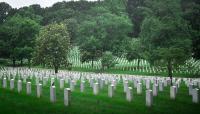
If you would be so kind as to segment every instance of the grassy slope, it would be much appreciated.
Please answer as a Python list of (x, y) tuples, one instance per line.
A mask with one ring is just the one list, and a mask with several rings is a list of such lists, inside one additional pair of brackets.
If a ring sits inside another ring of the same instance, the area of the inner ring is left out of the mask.
[[(134, 114), (191, 114), (196, 114), (200, 113), (199, 106), (200, 108), (200, 104), (193, 104), (191, 96), (188, 95), (188, 90), (186, 86), (182, 85), (178, 92), (177, 99), (174, 101), (169, 99), (169, 87), (165, 88), (163, 92), (159, 92), (158, 96), (154, 98), (153, 107), (149, 108), (145, 107), (145, 90), (143, 87), (143, 95), (136, 95), (136, 89), (133, 89), (133, 93), (134, 99), (132, 102), (127, 102), (125, 98), (125, 94), (123, 92), (123, 88), (121, 84), (118, 85), (113, 98), (109, 98), (107, 94), (107, 86), (104, 86), (104, 89), (100, 91), (99, 95), (95, 96), (92, 94), (92, 90), (87, 82), (86, 87), (85, 93), (80, 93), (79, 84), (78, 82), (75, 90), (72, 94), (72, 101), (71, 106), (65, 107), (63, 103), (63, 89), (59, 89), (58, 83), (56, 83), (57, 88), (57, 103), (53, 104), (49, 102), (49, 87), (43, 87), (43, 94), (42, 98), (36, 98), (36, 89), (34, 85), (32, 85), (32, 94), (28, 97), (25, 92), (25, 83), (23, 86), (23, 93), (17, 93), (17, 88), (13, 91), (6, 89), (1, 89), (2, 85), (0, 83), (0, 114), (40, 114), (65, 114), (63, 113), (72, 114)], [(69, 87), (69, 85), (65, 83), (65, 87)], [(131, 86), (131, 82), (130, 84), (129, 86)], [(15, 84), (16, 86), (16, 81)]]

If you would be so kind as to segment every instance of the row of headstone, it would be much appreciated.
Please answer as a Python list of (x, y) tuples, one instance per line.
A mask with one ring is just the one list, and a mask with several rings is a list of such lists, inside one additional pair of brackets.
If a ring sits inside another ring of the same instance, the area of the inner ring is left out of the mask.
[[(64, 91), (64, 104), (65, 106), (69, 106), (70, 105), (71, 97), (71, 92), (70, 88), (65, 88)], [(55, 101), (56, 103), (56, 87), (54, 86), (50, 86), (50, 101), (54, 103)], [(38, 83), (36, 86), (36, 93), (38, 98), (40, 98), (42, 95), (42, 84)], [(27, 82), (26, 85), (26, 93), (27, 95), (31, 95), (32, 90), (31, 86), (31, 82)], [(19, 94), (22, 90), (22, 82), (23, 81), (19, 80), (17, 82), (17, 90)], [(10, 89), (13, 90), (14, 88), (14, 79), (11, 79), (10, 82)], [(3, 80), (3, 88), (7, 88), (7, 80), (5, 77)]]
[[(64, 74), (52, 75), (49, 74), (53, 73), (48, 71), (44, 73), (46, 75), (44, 76), (40, 75), (39, 72), (30, 77), (29, 74), (32, 74), (32, 72), (28, 72), (24, 71), (17, 77), (15, 75), (15, 78), (22, 79), (24, 83), (25, 81), (26, 83), (27, 79), (31, 79), (35, 78), (35, 81), (37, 85), (42, 81), (44, 86), (47, 84), (49, 79), (51, 79), (51, 86), (54, 86), (56, 80), (59, 80), (60, 88), (63, 89), (66, 82), (70, 84), (70, 91), (74, 91), (76, 84), (77, 80), (81, 80), (80, 89), (81, 92), (84, 92), (85, 82), (85, 80), (88, 80), (95, 96), (96, 95), (100, 92), (100, 89), (104, 88), (105, 85), (108, 85), (108, 95), (109, 97), (113, 97), (114, 90), (116, 89), (118, 83), (123, 79), (124, 91), (126, 94), (126, 98), (129, 102), (133, 98), (130, 93), (132, 93), (129, 91), (133, 88), (129, 86), (129, 82), (133, 82), (133, 87), (137, 89), (137, 94), (141, 94), (142, 92), (142, 83), (146, 88), (146, 90), (150, 90), (152, 87), (152, 93), (153, 97), (158, 95), (158, 91), (163, 91), (165, 87), (166, 87), (170, 84), (171, 80), (168, 78), (156, 77), (151, 77), (141, 76), (139, 77), (126, 75), (122, 77), (123, 76), (115, 76), (109, 75), (101, 76), (105, 74), (101, 74), (89, 75), (88, 76), (80, 73), (75, 73), (69, 72), (71, 73), (67, 73), (61, 72)], [(170, 98), (175, 100), (177, 92), (180, 85), (182, 79), (188, 87), (189, 89), (189, 95), (191, 95), (193, 100), (193, 102), (198, 102), (198, 91), (197, 87), (200, 85), (200, 81), (198, 79), (182, 78), (173, 78), (172, 80), (173, 86), (170, 87)], [(8, 80), (10, 80), (10, 89), (12, 89), (14, 84), (13, 82), (13, 78), (15, 74), (17, 74), (15, 71), (12, 75), (12, 71), (9, 71), (9, 75)], [(3, 87), (5, 88), (7, 87), (6, 78), (3, 78)], [(31, 89), (27, 89), (27, 94), (31, 94)], [(29, 82), (27, 82), (27, 88), (30, 86)], [(69, 74), (72, 76), (65, 76), (65, 74)], [(7, 77), (4, 74), (3, 77)], [(40, 97), (40, 94), (36, 95)], [(1, 78), (2, 80), (2, 76), (1, 74)], [(21, 83), (23, 82), (18, 82)]]

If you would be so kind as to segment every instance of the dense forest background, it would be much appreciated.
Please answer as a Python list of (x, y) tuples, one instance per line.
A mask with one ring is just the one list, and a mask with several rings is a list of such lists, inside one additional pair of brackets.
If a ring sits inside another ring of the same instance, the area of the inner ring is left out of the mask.
[[(117, 57), (125, 56), (128, 60), (139, 59), (144, 59), (153, 64), (163, 64), (164, 60), (169, 72), (172, 68), (171, 66), (179, 64), (192, 57), (196, 59), (200, 59), (200, 1), (198, 0), (109, 0), (88, 2), (84, 0), (79, 1), (59, 2), (50, 7), (42, 8), (37, 4), (17, 9), (13, 8), (7, 3), (0, 3), (0, 58), (6, 58), (12, 60), (14, 67), (16, 61), (21, 61), (22, 65), (25, 58), (30, 62), (35, 59), (34, 51), (37, 44), (36, 39), (41, 29), (45, 26), (56, 23), (61, 23), (65, 25), (69, 34), (71, 47), (78, 46), (81, 51), (81, 62), (98, 60), (100, 58), (104, 58), (108, 60), (110, 55), (119, 56)], [(110, 67), (113, 65), (111, 64), (107, 65), (110, 61), (105, 61), (105, 66)], [(41, 57), (38, 61), (42, 61)]]

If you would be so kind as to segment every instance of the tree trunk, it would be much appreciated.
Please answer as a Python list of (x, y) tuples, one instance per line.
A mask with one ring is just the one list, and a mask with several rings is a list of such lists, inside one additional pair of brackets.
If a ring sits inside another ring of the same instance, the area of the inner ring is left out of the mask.
[(167, 69), (168, 67), (168, 76), (170, 77), (171, 81), (171, 87), (172, 85), (172, 65), (171, 60), (168, 60)]
[(55, 73), (58, 73), (58, 68), (59, 67), (55, 66)]
[(92, 69), (94, 66), (94, 60), (92, 58)]
[(13, 67), (17, 66), (16, 65), (16, 61), (13, 57)]
[(23, 59), (22, 60), (21, 58), (20, 63), (21, 61), (20, 66), (24, 65), (23, 64)]
[(138, 63), (137, 66), (139, 70), (140, 64), (140, 59), (138, 59)]
[(28, 59), (28, 66), (30, 70), (30, 59)]

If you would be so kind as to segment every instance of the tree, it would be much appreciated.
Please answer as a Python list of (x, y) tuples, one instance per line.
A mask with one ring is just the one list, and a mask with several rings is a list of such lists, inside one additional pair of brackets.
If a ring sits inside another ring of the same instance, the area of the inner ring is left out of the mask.
[(39, 32), (39, 28), (40, 28), (39, 24), (35, 22), (35, 21), (28, 18), (26, 18), (16, 14), (16, 15), (13, 16), (6, 21), (5, 22), (2, 27), (3, 31), (2, 34), (5, 36), (2, 36), (2, 41), (6, 43), (3, 48), (6, 50), (13, 62), (13, 66), (15, 66), (15, 61), (18, 60), (20, 60), (22, 64), (23, 63), (23, 59), (25, 58), (29, 60), (30, 60), (31, 51), (29, 51), (29, 53), (24, 54), (23, 51), (25, 48), (25, 47), (29, 48), (33, 48), (34, 46), (34, 42), (36, 34)]
[[(23, 7), (17, 10), (16, 14), (17, 14), (23, 17), (24, 18), (28, 18), (33, 20), (38, 23), (41, 23), (43, 18), (40, 13), (41, 12), (42, 12), (42, 9), (40, 9), (41, 11), (40, 12), (36, 12), (40, 10), (38, 8), (37, 10), (33, 8), (37, 7), (36, 6), (36, 5), (33, 5), (29, 7)], [(38, 5), (37, 8), (38, 7), (39, 7)]]
[(191, 55), (191, 36), (190, 32), (191, 30), (187, 23), (187, 22), (182, 19), (181, 14), (180, 5), (178, 1), (170, 0), (152, 0), (154, 1), (147, 5), (150, 10), (151, 10), (152, 14), (149, 14), (145, 19), (142, 24), (140, 37), (143, 44), (145, 48), (145, 55), (152, 65), (165, 65), (167, 69), (168, 73), (168, 75), (171, 79), (172, 82), (172, 69), (178, 65), (183, 64)]
[(100, 45), (101, 45), (99, 40), (94, 38), (95, 37), (91, 37), (87, 38), (84, 42), (83, 41), (80, 47), (81, 51), (81, 61), (83, 62), (88, 61), (92, 61), (92, 66), (93, 68), (93, 64), (94, 60), (96, 60), (102, 55), (102, 51), (100, 47)]
[(116, 62), (113, 60), (115, 59), (113, 55), (112, 56), (112, 52), (107, 51), (105, 52), (104, 52), (101, 59), (102, 68), (104, 71), (105, 67), (108, 69), (115, 66)]
[(200, 8), (200, 4), (199, 0), (181, 0), (181, 6), (183, 14), (183, 18), (188, 21), (191, 26), (192, 30), (192, 49), (193, 57), (197, 59), (200, 59), (200, 44), (199, 46), (200, 42), (200, 15), (199, 16)]
[(128, 0), (127, 3), (127, 11), (130, 18), (134, 26), (132, 34), (133, 37), (138, 37), (140, 33), (141, 29), (141, 25), (143, 20), (144, 20), (144, 16), (142, 11), (141, 8), (142, 7), (146, 6), (145, 5), (144, 2), (146, 1), (144, 0)]
[(67, 30), (67, 27), (63, 24), (62, 23), (60, 24), (53, 23), (46, 26), (41, 29), (38, 36), (36, 40), (36, 45), (35, 58), (35, 62), (38, 63), (44, 63), (53, 66), (55, 70), (55, 73), (58, 73), (58, 68), (62, 66), (67, 64), (67, 54), (69, 50), (70, 44), (70, 39), (69, 34)]
[(126, 58), (129, 60), (127, 61), (133, 61), (131, 60), (137, 59), (138, 61), (137, 66), (139, 70), (140, 64), (140, 60), (143, 59), (143, 52), (142, 54), (143, 49), (140, 39), (132, 39), (132, 40), (128, 42)]
[(122, 15), (120, 16), (113, 14), (108, 10), (102, 7), (95, 7), (91, 9), (91, 12), (89, 16), (88, 14), (88, 19), (84, 21), (80, 24), (79, 35), (79, 44), (81, 44), (85, 40), (90, 37), (93, 37), (97, 39), (100, 43), (101, 48), (102, 52), (109, 51), (113, 52), (114, 55), (120, 56), (125, 51), (125, 47), (124, 46), (129, 39), (128, 34), (130, 32), (131, 32), (132, 25), (130, 20), (129, 20), (128, 16), (124, 14), (122, 17)]
[(45, 25), (56, 22), (58, 23), (64, 21), (66, 19), (72, 18), (72, 16), (73, 16), (75, 12), (71, 9), (57, 9), (59, 10), (52, 11), (45, 13), (43, 23)]
[(65, 23), (68, 29), (69, 35), (71, 39), (71, 43), (73, 44), (77, 44), (78, 29), (78, 23), (76, 19), (74, 18), (72, 18), (64, 20), (64, 25)]
[(7, 17), (9, 12), (12, 8), (10, 5), (4, 2), (0, 2), (0, 9), (1, 7), (0, 14), (0, 24), (2, 24), (5, 20)]

